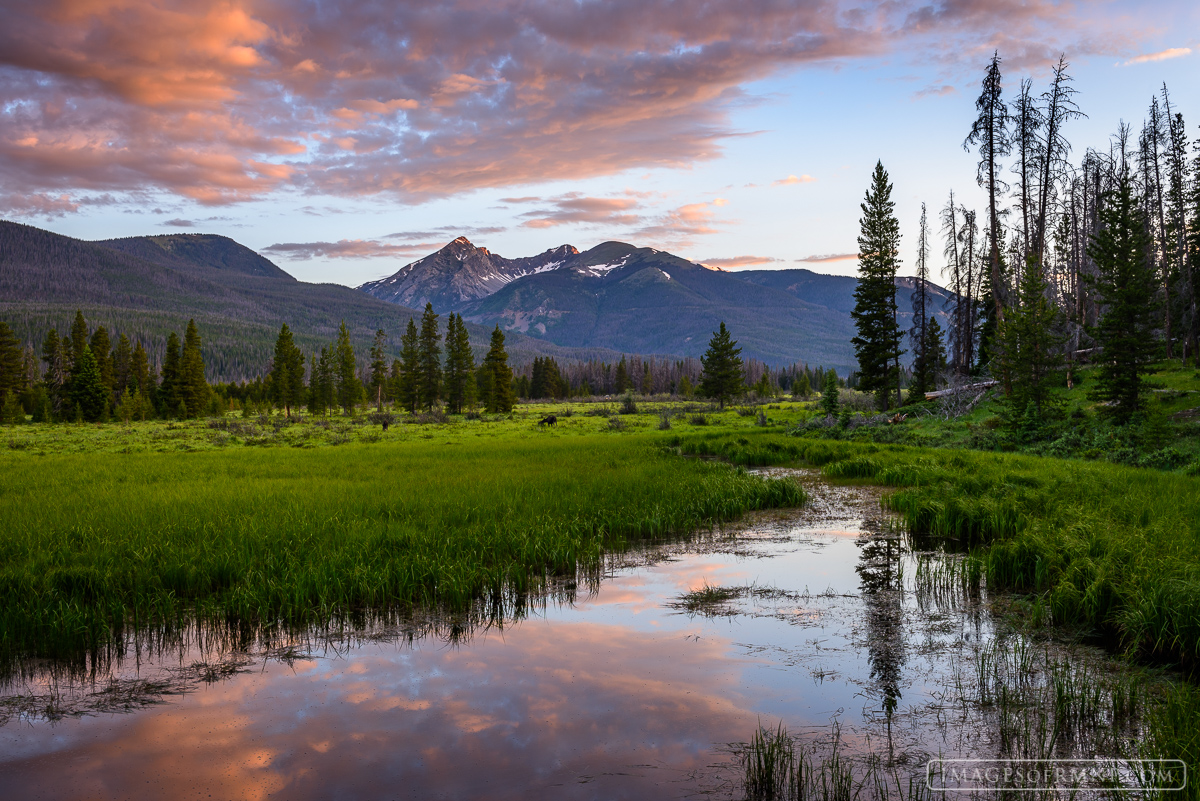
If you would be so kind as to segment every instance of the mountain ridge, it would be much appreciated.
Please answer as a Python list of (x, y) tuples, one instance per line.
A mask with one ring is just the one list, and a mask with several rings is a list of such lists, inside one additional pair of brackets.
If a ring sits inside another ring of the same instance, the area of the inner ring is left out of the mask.
[[(851, 340), (855, 333), (851, 316), (857, 278), (819, 274), (807, 269), (724, 271), (657, 250), (609, 240), (583, 252), (566, 245), (538, 255), (540, 267), (489, 286), (476, 282), (473, 297), (420, 290), (425, 280), (444, 283), (455, 265), (494, 255), (461, 236), (436, 252), (405, 266), (392, 277), (361, 285), (359, 290), (387, 300), (388, 293), (380, 288), (402, 279), (412, 297), (426, 297), (438, 312), (456, 311), (469, 321), (551, 341), (565, 347), (606, 347), (625, 352), (701, 356), (712, 332), (724, 321), (743, 347), (743, 355), (777, 365), (802, 361), (849, 371), (857, 368)], [(902, 329), (910, 326), (912, 279), (897, 278), (899, 316)], [(931, 283), (935, 312), (950, 293)], [(570, 253), (565, 259), (545, 257)]]

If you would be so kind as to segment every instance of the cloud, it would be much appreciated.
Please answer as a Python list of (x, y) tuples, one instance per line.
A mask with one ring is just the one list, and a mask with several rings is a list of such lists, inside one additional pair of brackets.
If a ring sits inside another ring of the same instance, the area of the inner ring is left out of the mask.
[(26, 207), (68, 210), (78, 194), (109, 192), (138, 199), (159, 192), (215, 206), (284, 193), (378, 196), (410, 204), (490, 187), (512, 187), (547, 180), (580, 180), (635, 168), (686, 167), (721, 156), (723, 141), (739, 134), (729, 115), (752, 83), (797, 66), (875, 60), (896, 54), (951, 74), (980, 66), (997, 46), (1011, 71), (1042, 63), (1064, 50), (1077, 56), (1135, 51), (1142, 34), (1126, 20), (1047, 0), (907, 0), (863, 5), (851, 0), (718, 0), (698, 5), (661, 0), (561, 3), (520, 0), (369, 3), (285, 3), (274, 0), (86, 0), (8, 0), (0, 33), (0, 185), (15, 195), (44, 199)]
[(711, 266), (725, 268), (736, 268), (781, 262), (783, 260), (779, 258), (748, 255), (734, 257), (705, 259), (701, 263), (707, 266)]
[(424, 255), (441, 247), (445, 243), (439, 242), (430, 242), (405, 245), (396, 245), (370, 240), (343, 240), (337, 242), (277, 243), (262, 249), (261, 253), (296, 260), (308, 260), (314, 258), (342, 258), (363, 259), (387, 257), (409, 257), (415, 255)]
[(794, 261), (804, 263), (814, 263), (829, 262), (849, 260), (857, 260), (860, 255), (856, 252), (852, 253), (832, 254), (813, 255), (797, 259)]
[(440, 226), (431, 230), (425, 231), (413, 231), (397, 232), (385, 235), (383, 239), (415, 240), (432, 239), (453, 233), (457, 236), (481, 236), (504, 232), (508, 228), (501, 226)]
[(1161, 61), (1190, 55), (1192, 52), (1191, 48), (1183, 47), (1181, 48), (1169, 48), (1155, 53), (1136, 56), (1116, 66), (1129, 66), (1139, 64)]
[(80, 203), (73, 201), (67, 194), (53, 195), (40, 192), (25, 193), (17, 192), (0, 193), (0, 211), (18, 217), (41, 217), (50, 218), (61, 217), (78, 211)]
[(957, 93), (958, 90), (953, 86), (949, 85), (943, 85), (939, 86), (928, 86), (916, 92), (914, 97), (937, 97), (946, 96)]
[(167, 220), (160, 223), (161, 226), (179, 228), (188, 228), (195, 227), (196, 223), (191, 220), (175, 218), (176, 219)]
[(681, 206), (650, 221), (634, 232), (635, 236), (649, 238), (661, 244), (668, 244), (673, 247), (684, 247), (697, 236), (719, 233), (721, 222), (717, 221), (712, 209), (726, 205), (724, 199), (719, 198), (710, 203), (700, 202)]
[(805, 174), (799, 177), (793, 174), (790, 174), (786, 178), (773, 181), (772, 185), (776, 186), (785, 185), (790, 185), (814, 182), (818, 180), (809, 175)]
[(550, 200), (551, 206), (519, 214), (526, 219), (521, 227), (538, 228), (548, 228), (570, 223), (583, 223), (617, 225), (628, 225), (637, 223), (640, 219), (638, 214), (631, 212), (639, 206), (639, 201), (631, 197), (611, 198), (600, 198), (583, 196), (577, 193), (570, 193)]

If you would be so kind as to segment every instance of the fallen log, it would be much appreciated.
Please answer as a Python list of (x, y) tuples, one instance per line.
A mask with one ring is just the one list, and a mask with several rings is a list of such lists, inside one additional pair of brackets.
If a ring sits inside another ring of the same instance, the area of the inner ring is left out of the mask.
[(960, 386), (932, 392), (927, 392), (924, 396), (927, 401), (960, 393), (974, 392), (988, 389), (998, 385), (1000, 383), (994, 379), (990, 381), (982, 382), (969, 385)]

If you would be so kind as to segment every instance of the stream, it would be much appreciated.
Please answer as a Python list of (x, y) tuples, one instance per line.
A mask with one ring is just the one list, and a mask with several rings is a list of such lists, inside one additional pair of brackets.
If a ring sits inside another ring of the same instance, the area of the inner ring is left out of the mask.
[(760, 472), (797, 475), (812, 496), (808, 507), (760, 514), (685, 541), (639, 546), (607, 558), (600, 577), (548, 597), (505, 625), (384, 627), (298, 638), (288, 646), (220, 652), (197, 637), (178, 649), (131, 654), (85, 683), (38, 670), (0, 690), (0, 792), (5, 798), (253, 799), (264, 798), (478, 798), (505, 799), (736, 798), (744, 796), (742, 754), (759, 726), (782, 726), (816, 763), (838, 752), (922, 781), (930, 758), (1036, 755), (1091, 756), (1119, 746), (1118, 737), (1136, 737), (1137, 721), (1101, 707), (1089, 720), (1085, 699), (1075, 722), (1061, 709), (1016, 717), (1002, 690), (1054, 691), (1064, 676), (1109, 693), (1120, 681), (1120, 665), (1093, 648), (1035, 642), (1007, 632), (985, 588), (969, 577), (960, 556), (916, 550), (880, 506), (879, 488), (827, 485), (815, 473), (774, 469)]

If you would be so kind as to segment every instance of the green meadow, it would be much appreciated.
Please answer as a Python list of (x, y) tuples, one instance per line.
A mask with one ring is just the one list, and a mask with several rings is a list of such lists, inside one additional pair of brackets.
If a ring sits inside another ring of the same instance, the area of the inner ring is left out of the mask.
[[(335, 446), (303, 448), (201, 447), (209, 428), (185, 428), (195, 443), (159, 452), (40, 453), (20, 449), (0, 455), (0, 514), (5, 535), (0, 540), (0, 645), (7, 654), (48, 654), (105, 640), (126, 625), (174, 621), (184, 616), (254, 623), (279, 620), (298, 623), (326, 620), (360, 610), (419, 604), (458, 610), (481, 598), (522, 591), (540, 576), (565, 575), (630, 540), (677, 535), (763, 507), (799, 505), (804, 495), (794, 482), (762, 480), (721, 464), (679, 458), (636, 429), (616, 434), (584, 430), (530, 431), (525, 423), (471, 421), (456, 431), (439, 431), (432, 437), (394, 429)], [(137, 441), (154, 445), (165, 427), (146, 424), (124, 432), (93, 428), (74, 433), (90, 442)]]
[[(913, 535), (972, 555), (990, 587), (1014, 592), (1006, 611), (1031, 631), (1056, 629), (1103, 642), (1144, 664), (1174, 666), (1193, 676), (1200, 662), (1200, 478), (1196, 474), (1193, 407), (1200, 382), (1191, 371), (1163, 369), (1148, 419), (1122, 429), (1105, 428), (1083, 389), (1062, 390), (1062, 413), (1035, 439), (1014, 434), (996, 400), (984, 401), (965, 416), (942, 420), (931, 402), (895, 426), (857, 412), (848, 425), (823, 423), (815, 401), (769, 400), (725, 408), (667, 398), (520, 404), (510, 416), (395, 417), (386, 431), (373, 415), (289, 420), (277, 415), (166, 422), (11, 426), (0, 435), (0, 652), (9, 663), (33, 656), (73, 656), (116, 640), (124, 630), (199, 619), (250, 627), (328, 622), (378, 610), (464, 610), (481, 603), (502, 607), (634, 541), (679, 536), (756, 509), (803, 505), (804, 493), (793, 480), (756, 478), (741, 466), (794, 465), (820, 469), (829, 480), (873, 483), (891, 488), (884, 503), (901, 515)], [(1146, 739), (1148, 750), (1200, 764), (1200, 695), (1185, 682), (1150, 708)], [(1142, 466), (1126, 452), (1146, 437), (1183, 455)], [(1047, 455), (1053, 442), (1083, 442), (1063, 458)], [(537, 425), (547, 413), (558, 416), (554, 427)]]

